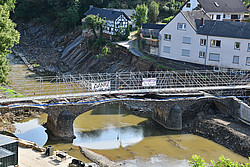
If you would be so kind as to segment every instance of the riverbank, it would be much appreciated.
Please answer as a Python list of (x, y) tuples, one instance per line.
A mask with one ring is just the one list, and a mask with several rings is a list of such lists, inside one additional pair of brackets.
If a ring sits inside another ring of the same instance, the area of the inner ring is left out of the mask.
[(250, 155), (250, 135), (249, 126), (227, 116), (215, 115), (216, 116), (212, 116), (206, 117), (202, 119), (198, 119), (198, 118), (191, 121), (185, 125), (184, 130), (188, 132), (205, 138), (213, 141), (249, 159)]

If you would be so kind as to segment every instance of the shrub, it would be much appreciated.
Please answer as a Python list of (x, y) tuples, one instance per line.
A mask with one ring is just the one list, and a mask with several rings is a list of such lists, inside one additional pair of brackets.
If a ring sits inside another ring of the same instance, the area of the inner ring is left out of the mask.
[(169, 23), (173, 17), (174, 16), (170, 16), (170, 17), (163, 19), (162, 23)]

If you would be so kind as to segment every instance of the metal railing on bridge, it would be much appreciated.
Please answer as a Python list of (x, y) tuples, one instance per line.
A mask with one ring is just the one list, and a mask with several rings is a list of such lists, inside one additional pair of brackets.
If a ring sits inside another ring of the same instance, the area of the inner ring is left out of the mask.
[(187, 91), (192, 90), (207, 90), (211, 91), (216, 90), (214, 93), (219, 89), (223, 90), (228, 89), (234, 89), (236, 90), (250, 88), (250, 71), (211, 71), (207, 70), (201, 71), (196, 71), (158, 71), (136, 72), (103, 73), (87, 74), (52, 76), (46, 76), (40, 77), (30, 76), (25, 78), (21, 77), (15, 77), (10, 79), (10, 86), (15, 90), (25, 96), (39, 96), (56, 95), (71, 94), (91, 92), (110, 92), (114, 91), (135, 92), (149, 92), (177, 90)]

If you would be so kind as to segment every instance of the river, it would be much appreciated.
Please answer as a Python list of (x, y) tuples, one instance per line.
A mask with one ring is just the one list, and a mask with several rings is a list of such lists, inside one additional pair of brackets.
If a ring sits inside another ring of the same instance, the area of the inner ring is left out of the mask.
[[(80, 152), (77, 146), (81, 145), (103, 155), (107, 156), (109, 159), (126, 163), (126, 166), (132, 167), (135, 166), (167, 166), (179, 166), (183, 167), (188, 166), (188, 161), (194, 153), (203, 157), (208, 161), (212, 159), (217, 160), (221, 154), (231, 158), (234, 161), (243, 162), (247, 162), (247, 159), (231, 151), (224, 147), (204, 138), (194, 135), (181, 132), (167, 130), (155, 123), (150, 118), (135, 116), (132, 112), (128, 110), (121, 104), (116, 104), (108, 105), (108, 104), (102, 107), (97, 107), (93, 110), (87, 112), (77, 117), (74, 123), (74, 132), (76, 137), (72, 143), (54, 142), (48, 140), (45, 132), (45, 128), (40, 125), (46, 121), (47, 114), (42, 114), (41, 118), (27, 119), (15, 124), (17, 129), (15, 135), (23, 139), (29, 140), (37, 143), (41, 146), (53, 145), (58, 150), (64, 150), (73, 156), (84, 161), (89, 162)], [(32, 72), (28, 71), (26, 66), (22, 64), (17, 59), (11, 64), (12, 70), (9, 77), (12, 78), (12, 82), (15, 82), (14, 77), (32, 75)]]

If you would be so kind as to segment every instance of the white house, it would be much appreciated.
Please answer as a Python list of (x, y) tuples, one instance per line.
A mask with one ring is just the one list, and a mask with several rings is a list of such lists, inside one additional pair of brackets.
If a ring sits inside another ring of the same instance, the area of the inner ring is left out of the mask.
[(86, 12), (85, 11), (84, 15), (98, 15), (100, 18), (105, 19), (106, 23), (104, 26), (103, 34), (104, 33), (110, 35), (116, 35), (117, 32), (121, 29), (122, 32), (125, 32), (125, 29), (128, 27), (130, 19), (124, 12), (120, 11), (116, 11), (112, 9), (108, 9), (98, 8), (91, 6), (90, 5), (90, 9)]
[(229, 21), (242, 21), (244, 18), (245, 13), (249, 13), (249, 11), (245, 5), (243, 4), (241, 0), (188, 0), (182, 8), (182, 11), (191, 11), (195, 9), (201, 9), (205, 11), (210, 17), (212, 20)]
[(175, 16), (160, 32), (159, 51), (159, 56), (162, 57), (180, 61), (212, 66), (220, 68), (231, 68), (245, 70), (250, 70), (250, 23), (240, 22), (232, 22), (211, 20), (209, 16), (205, 12), (201, 10), (195, 10), (191, 11), (182, 11)]

